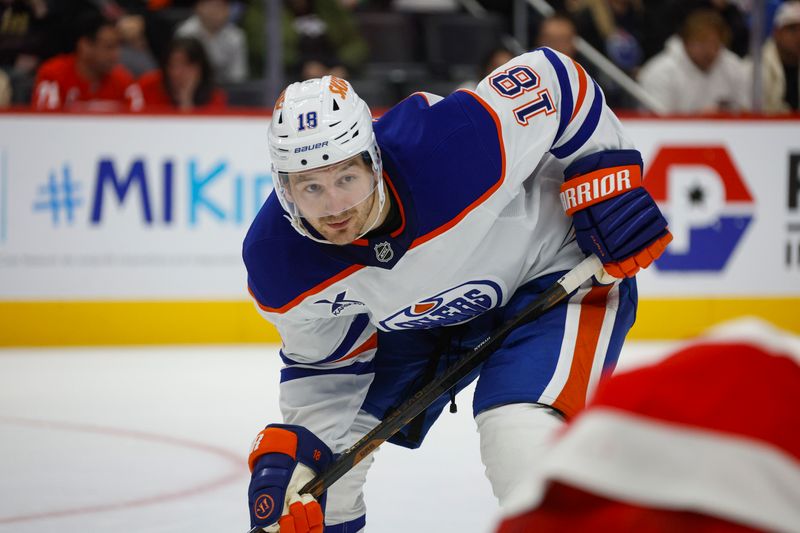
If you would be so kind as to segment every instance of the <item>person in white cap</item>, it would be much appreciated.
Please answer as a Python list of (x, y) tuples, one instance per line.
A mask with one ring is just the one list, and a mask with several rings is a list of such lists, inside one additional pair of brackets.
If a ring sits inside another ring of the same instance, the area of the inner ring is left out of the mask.
[(678, 35), (671, 36), (666, 42), (663, 50), (645, 63), (638, 73), (638, 80), (649, 94), (661, 103), (667, 113), (682, 114), (740, 112), (750, 107), (749, 92), (744, 61), (726, 47), (732, 33), (724, 18), (716, 10), (701, 8), (688, 14)]
[[(800, 108), (800, 0), (793, 0), (782, 3), (778, 8), (774, 18), (772, 35), (763, 45), (761, 54), (762, 68), (762, 111), (769, 113), (797, 112)], [(751, 73), (753, 66), (750, 60), (749, 67)]]

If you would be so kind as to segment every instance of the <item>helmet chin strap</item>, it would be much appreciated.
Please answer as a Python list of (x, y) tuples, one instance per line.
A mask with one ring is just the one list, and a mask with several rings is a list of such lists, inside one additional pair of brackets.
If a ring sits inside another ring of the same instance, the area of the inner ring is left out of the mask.
[(376, 225), (380, 219), (384, 208), (386, 199), (384, 183), (382, 179), (383, 178), (379, 178), (377, 190), (378, 190), (378, 207), (377, 214), (371, 224), (358, 235), (355, 239), (359, 239), (371, 231)]

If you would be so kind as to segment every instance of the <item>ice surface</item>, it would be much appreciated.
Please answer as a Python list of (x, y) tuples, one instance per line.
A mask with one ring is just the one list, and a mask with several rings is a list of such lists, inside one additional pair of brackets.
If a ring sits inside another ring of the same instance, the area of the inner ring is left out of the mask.
[[(243, 533), (248, 531), (246, 454), (252, 439), (263, 425), (280, 420), (277, 404), (277, 386), (280, 363), (276, 346), (208, 346), (200, 347), (25, 349), (0, 349), (0, 533), (78, 532), (83, 533)], [(367, 484), (368, 532), (375, 533), (419, 531), (488, 532), (497, 521), (498, 509), (479, 458), (478, 439), (470, 408), (471, 388), (458, 395), (459, 412), (443, 414), (420, 449), (412, 451), (387, 444), (381, 447)], [(621, 367), (632, 366), (659, 356), (669, 345), (663, 344), (629, 344), (623, 352)]]

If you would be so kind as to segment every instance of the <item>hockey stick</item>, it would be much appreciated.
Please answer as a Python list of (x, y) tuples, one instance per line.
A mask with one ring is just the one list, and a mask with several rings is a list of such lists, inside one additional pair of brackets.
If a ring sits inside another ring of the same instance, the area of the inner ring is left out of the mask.
[[(557, 304), (603, 268), (602, 262), (594, 254), (585, 259), (542, 293), (538, 298), (496, 331), (488, 336), (474, 348), (446, 370), (441, 376), (429, 383), (389, 414), (374, 428), (337, 458), (330, 467), (304, 486), (298, 493), (303, 494), (308, 493), (318, 499), (330, 486), (427, 408), (438, 398), (485, 361), (513, 329), (539, 317)], [(261, 528), (255, 526), (248, 533), (259, 533)]]

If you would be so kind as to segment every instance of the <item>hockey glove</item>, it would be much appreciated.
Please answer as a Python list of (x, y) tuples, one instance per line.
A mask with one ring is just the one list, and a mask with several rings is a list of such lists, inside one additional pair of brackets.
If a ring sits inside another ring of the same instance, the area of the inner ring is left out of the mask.
[(574, 162), (565, 169), (566, 182), (562, 185), (560, 197), (567, 214), (572, 216), (578, 244), (585, 253), (597, 255), (603, 263), (605, 272), (616, 278), (632, 277), (642, 268), (646, 268), (663, 253), (672, 236), (667, 227), (667, 222), (647, 190), (641, 186), (642, 159), (637, 150), (611, 150), (590, 155)]
[(333, 461), (333, 454), (325, 443), (304, 427), (293, 425), (271, 424), (261, 431), (254, 441), (249, 458), (249, 464), (252, 475), (249, 487), (249, 507), (251, 527), (260, 527), (267, 532), (298, 533), (323, 533), (325, 494), (317, 501), (309, 494), (299, 494), (300, 489)]

